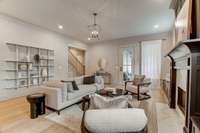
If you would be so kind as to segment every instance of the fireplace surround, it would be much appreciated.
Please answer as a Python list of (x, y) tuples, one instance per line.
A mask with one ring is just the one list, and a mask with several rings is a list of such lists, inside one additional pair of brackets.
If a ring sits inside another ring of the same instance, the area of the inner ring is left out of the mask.
[(177, 87), (178, 96), (177, 94), (178, 98), (177, 99), (177, 104), (179, 108), (185, 116), (186, 108), (186, 91), (183, 91), (185, 90), (179, 87)]
[[(185, 121), (184, 132), (187, 133), (192, 133), (192, 125), (191, 118), (194, 116), (200, 116), (200, 39), (193, 39), (195, 40), (190, 40), (181, 42), (173, 49), (166, 55), (171, 59), (170, 81), (170, 90), (169, 90), (171, 94), (169, 98), (169, 104), (171, 108), (177, 108), (177, 104), (181, 108), (185, 115)], [(185, 70), (187, 74), (186, 81), (186, 88), (182, 88), (179, 86), (177, 86), (177, 72), (181, 70)], [(186, 90), (184, 95), (183, 89), (187, 89)]]

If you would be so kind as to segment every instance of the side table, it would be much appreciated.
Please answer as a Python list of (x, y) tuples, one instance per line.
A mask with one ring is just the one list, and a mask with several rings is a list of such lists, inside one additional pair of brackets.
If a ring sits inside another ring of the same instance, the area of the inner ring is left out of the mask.
[(30, 115), (31, 119), (37, 118), (39, 114), (40, 115), (45, 114), (45, 94), (41, 93), (34, 93), (36, 94), (32, 94), (27, 96), (27, 100), (30, 104)]

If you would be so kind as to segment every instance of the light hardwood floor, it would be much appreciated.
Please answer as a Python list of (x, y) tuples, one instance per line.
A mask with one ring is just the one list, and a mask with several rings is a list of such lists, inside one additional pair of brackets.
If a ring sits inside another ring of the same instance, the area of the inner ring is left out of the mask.
[[(63, 126), (53, 122), (46, 119), (42, 116), (36, 119), (30, 119), (29, 114), (29, 105), (27, 102), (25, 97), (21, 97), (19, 98), (18, 98), (2, 102), (0, 102), (0, 133), (72, 133), (73, 131)], [(157, 133), (157, 123), (156, 114), (155, 103), (158, 102), (166, 103), (161, 90), (153, 90), (151, 94), (152, 98), (148, 100), (140, 102), (139, 107), (144, 109), (147, 114), (147, 116), (149, 120), (148, 129), (149, 127), (149, 133)], [(47, 111), (47, 113), (52, 113), (49, 111)]]
[(22, 98), (18, 98), (3, 102), (0, 103), (0, 133), (72, 133), (69, 128), (64, 127), (46, 119), (43, 116), (36, 119), (30, 119), (29, 114), (29, 105), (27, 102), (25, 97), (20, 97)]

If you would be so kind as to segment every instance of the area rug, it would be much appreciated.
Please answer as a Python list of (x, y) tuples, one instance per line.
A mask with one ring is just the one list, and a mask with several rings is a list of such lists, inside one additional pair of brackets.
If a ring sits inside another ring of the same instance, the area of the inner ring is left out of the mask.
[(179, 115), (177, 111), (173, 109), (170, 109), (168, 105), (163, 103), (156, 103), (156, 109), (158, 129), (158, 133), (179, 133), (183, 132), (183, 128), (184, 122), (183, 118)]
[(81, 131), (80, 129), (82, 117), (83, 116), (83, 112), (79, 106), (78, 104), (76, 105), (74, 105), (62, 111), (61, 112), (59, 116), (56, 112), (52, 113), (51, 113), (45, 117), (47, 119), (62, 125), (63, 126), (67, 127), (68, 128), (74, 132), (76, 133), (80, 133)]
[[(51, 113), (44, 117), (47, 119), (54, 122), (59, 124), (68, 128), (74, 132), (79, 133), (81, 132), (80, 128), (83, 114), (83, 111), (81, 109), (81, 104), (76, 104), (70, 107), (65, 109), (66, 110), (61, 111), (60, 115), (59, 115), (55, 112)], [(138, 101), (135, 99), (129, 98), (129, 103), (130, 103), (132, 107), (136, 108), (139, 107), (140, 101)]]

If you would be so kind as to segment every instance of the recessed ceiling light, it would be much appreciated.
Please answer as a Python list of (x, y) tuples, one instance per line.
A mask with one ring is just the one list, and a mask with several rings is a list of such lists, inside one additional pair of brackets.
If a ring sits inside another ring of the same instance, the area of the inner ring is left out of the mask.
[(63, 29), (63, 26), (62, 25), (58, 25), (59, 30), (60, 29)]
[(92, 38), (88, 38), (89, 42), (91, 39)]
[(158, 29), (159, 27), (159, 25), (157, 24), (153, 26), (155, 27), (153, 28)]

